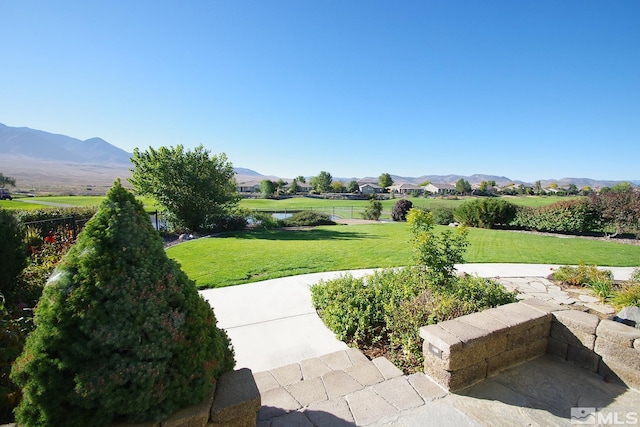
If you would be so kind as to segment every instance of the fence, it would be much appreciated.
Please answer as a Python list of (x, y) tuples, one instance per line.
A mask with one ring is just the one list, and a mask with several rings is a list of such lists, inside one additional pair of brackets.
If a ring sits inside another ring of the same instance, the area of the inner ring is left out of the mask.
[[(26, 238), (29, 246), (38, 246), (44, 242), (54, 243), (55, 242), (66, 242), (73, 243), (90, 218), (77, 219), (75, 215), (70, 215), (72, 216), (25, 222), (24, 225), (26, 229)], [(158, 211), (149, 212), (150, 222), (155, 225), (157, 231), (162, 225), (162, 221), (159, 217)]]

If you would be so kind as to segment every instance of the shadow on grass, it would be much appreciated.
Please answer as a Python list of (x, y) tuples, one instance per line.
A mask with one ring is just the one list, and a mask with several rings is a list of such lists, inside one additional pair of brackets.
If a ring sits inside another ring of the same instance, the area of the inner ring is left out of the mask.
[(290, 241), (311, 241), (334, 240), (379, 239), (381, 237), (374, 234), (354, 232), (352, 231), (340, 231), (312, 228), (310, 229), (289, 229), (267, 230), (259, 230), (230, 233), (224, 237), (233, 237), (239, 239), (258, 239), (267, 240)]

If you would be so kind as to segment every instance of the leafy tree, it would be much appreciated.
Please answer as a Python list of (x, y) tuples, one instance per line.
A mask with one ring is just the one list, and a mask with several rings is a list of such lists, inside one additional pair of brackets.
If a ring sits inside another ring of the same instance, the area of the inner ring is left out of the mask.
[(360, 187), (359, 186), (358, 182), (355, 180), (351, 180), (348, 184), (346, 188), (346, 191), (349, 193), (356, 193), (358, 192)]
[(402, 199), (396, 202), (392, 210), (391, 217), (393, 221), (406, 221), (406, 216), (410, 209), (413, 208), (413, 204), (410, 200)]
[(488, 186), (491, 187), (495, 187), (496, 185), (496, 181), (494, 180), (489, 180), (488, 182)]
[(228, 161), (225, 154), (213, 155), (201, 145), (193, 150), (185, 150), (181, 144), (175, 147), (162, 147), (157, 150), (150, 147), (147, 151), (134, 150), (132, 161), (133, 165), (132, 176), (129, 180), (138, 194), (149, 196), (156, 200), (169, 215), (170, 222), (176, 227), (196, 231), (215, 229), (220, 227), (237, 206), (238, 200), (232, 164)]
[(474, 227), (491, 228), (498, 224), (507, 226), (516, 215), (516, 206), (506, 200), (491, 198), (483, 198), (467, 202), (457, 207), (454, 214), (457, 221), (466, 226)]
[(284, 188), (288, 183), (282, 179), (280, 177), (276, 182), (276, 187), (278, 192), (283, 192)]
[(260, 191), (263, 195), (265, 197), (269, 197), (273, 196), (276, 190), (276, 184), (272, 181), (267, 179), (260, 181)]
[(432, 183), (430, 180), (426, 180), (424, 181), (418, 185), (421, 187), (424, 187)]
[(306, 180), (304, 176), (301, 175), (297, 177), (296, 176), (295, 180), (302, 183), (306, 183)]
[(460, 178), (456, 183), (456, 192), (460, 194), (466, 194), (470, 192), (471, 192), (471, 187), (470, 183), (466, 180), (462, 178)]
[(0, 174), (0, 187), (4, 187), (8, 185), (15, 186), (16, 181), (15, 178), (7, 176), (4, 176), (1, 172)]
[(431, 213), (419, 208), (414, 208), (409, 211), (407, 218), (411, 233), (413, 245), (414, 258), (417, 264), (426, 267), (425, 272), (427, 276), (435, 285), (444, 286), (449, 286), (456, 280), (455, 264), (464, 262), (464, 253), (468, 244), (467, 236), (468, 232), (465, 227), (457, 227), (455, 231), (449, 230), (442, 232), (439, 236), (434, 233), (435, 224)]
[(379, 186), (385, 189), (390, 186), (393, 185), (394, 181), (389, 173), (384, 173), (379, 176)]
[(558, 184), (554, 182), (550, 184), (549, 187), (549, 188), (553, 189), (557, 189), (558, 188)]
[(621, 186), (617, 188), (614, 186), (607, 192), (591, 195), (591, 200), (592, 204), (605, 222), (607, 224), (615, 230), (613, 236), (626, 232), (640, 234), (640, 192), (636, 191), (630, 186)]
[(625, 181), (624, 182), (620, 182), (615, 184), (611, 187), (611, 191), (618, 192), (627, 192), (632, 191), (633, 187), (629, 182)]
[(331, 185), (333, 193), (342, 193), (345, 191), (345, 187), (343, 182), (339, 181), (333, 181)]
[(180, 408), (201, 402), (211, 392), (213, 379), (234, 366), (233, 353), (226, 333), (216, 327), (216, 319), (210, 306), (198, 293), (194, 284), (164, 250), (162, 240), (149, 221), (141, 203), (116, 180), (96, 215), (92, 218), (49, 280), (35, 311), (36, 328), (29, 336), (23, 353), (13, 366), (12, 379), (22, 388), (23, 399), (16, 412), (17, 424), (26, 426), (103, 426), (115, 421), (133, 423), (163, 419)]
[(299, 190), (298, 182), (297, 179), (293, 179), (289, 190), (289, 193), (294, 194), (296, 194)]
[(540, 180), (536, 180), (534, 184), (534, 192), (537, 196), (538, 195), (542, 194), (543, 190), (542, 185)]
[(374, 198), (371, 198), (368, 206), (362, 214), (362, 218), (370, 220), (378, 221), (381, 215), (382, 211), (382, 203)]
[(570, 183), (567, 188), (567, 193), (570, 195), (574, 195), (578, 193), (578, 191), (577, 187), (574, 183)]
[(487, 181), (482, 180), (480, 184), (478, 189), (483, 193), (486, 193), (488, 188), (488, 185)]
[(19, 302), (14, 300), (17, 281), (17, 277), (27, 264), (27, 254), (26, 247), (24, 243), (24, 228), (11, 211), (0, 208), (0, 261), (3, 265), (0, 269), (0, 290), (7, 300), (8, 306)]
[(316, 191), (322, 193), (331, 191), (331, 184), (333, 180), (331, 174), (325, 171), (321, 171), (318, 175), (311, 178), (310, 183), (311, 187)]

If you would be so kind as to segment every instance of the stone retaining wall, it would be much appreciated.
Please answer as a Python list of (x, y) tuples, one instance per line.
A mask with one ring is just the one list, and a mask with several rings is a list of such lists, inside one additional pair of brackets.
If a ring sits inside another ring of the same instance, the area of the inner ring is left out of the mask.
[(503, 370), (547, 353), (561, 358), (609, 378), (619, 379), (630, 387), (640, 389), (640, 330), (609, 320), (601, 320), (596, 316), (532, 298), (523, 301), (502, 306), (421, 328), (420, 335), (424, 339), (423, 348), (425, 373), (445, 388), (451, 391), (463, 389)]

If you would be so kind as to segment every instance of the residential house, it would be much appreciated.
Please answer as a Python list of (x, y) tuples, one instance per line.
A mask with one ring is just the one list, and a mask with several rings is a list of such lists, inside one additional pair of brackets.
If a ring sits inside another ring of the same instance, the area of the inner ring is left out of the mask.
[(444, 195), (451, 194), (455, 194), (456, 190), (455, 185), (447, 184), (441, 184), (437, 183), (437, 184), (430, 183), (424, 187), (424, 191), (433, 194)]
[(414, 184), (408, 183), (404, 183), (400, 184), (395, 184), (386, 188), (392, 193), (399, 194), (411, 194), (415, 193), (420, 194), (424, 192), (424, 188)]
[(366, 183), (359, 186), (360, 192), (363, 194), (376, 194), (381, 193), (383, 192), (383, 188), (378, 185), (370, 183)]

